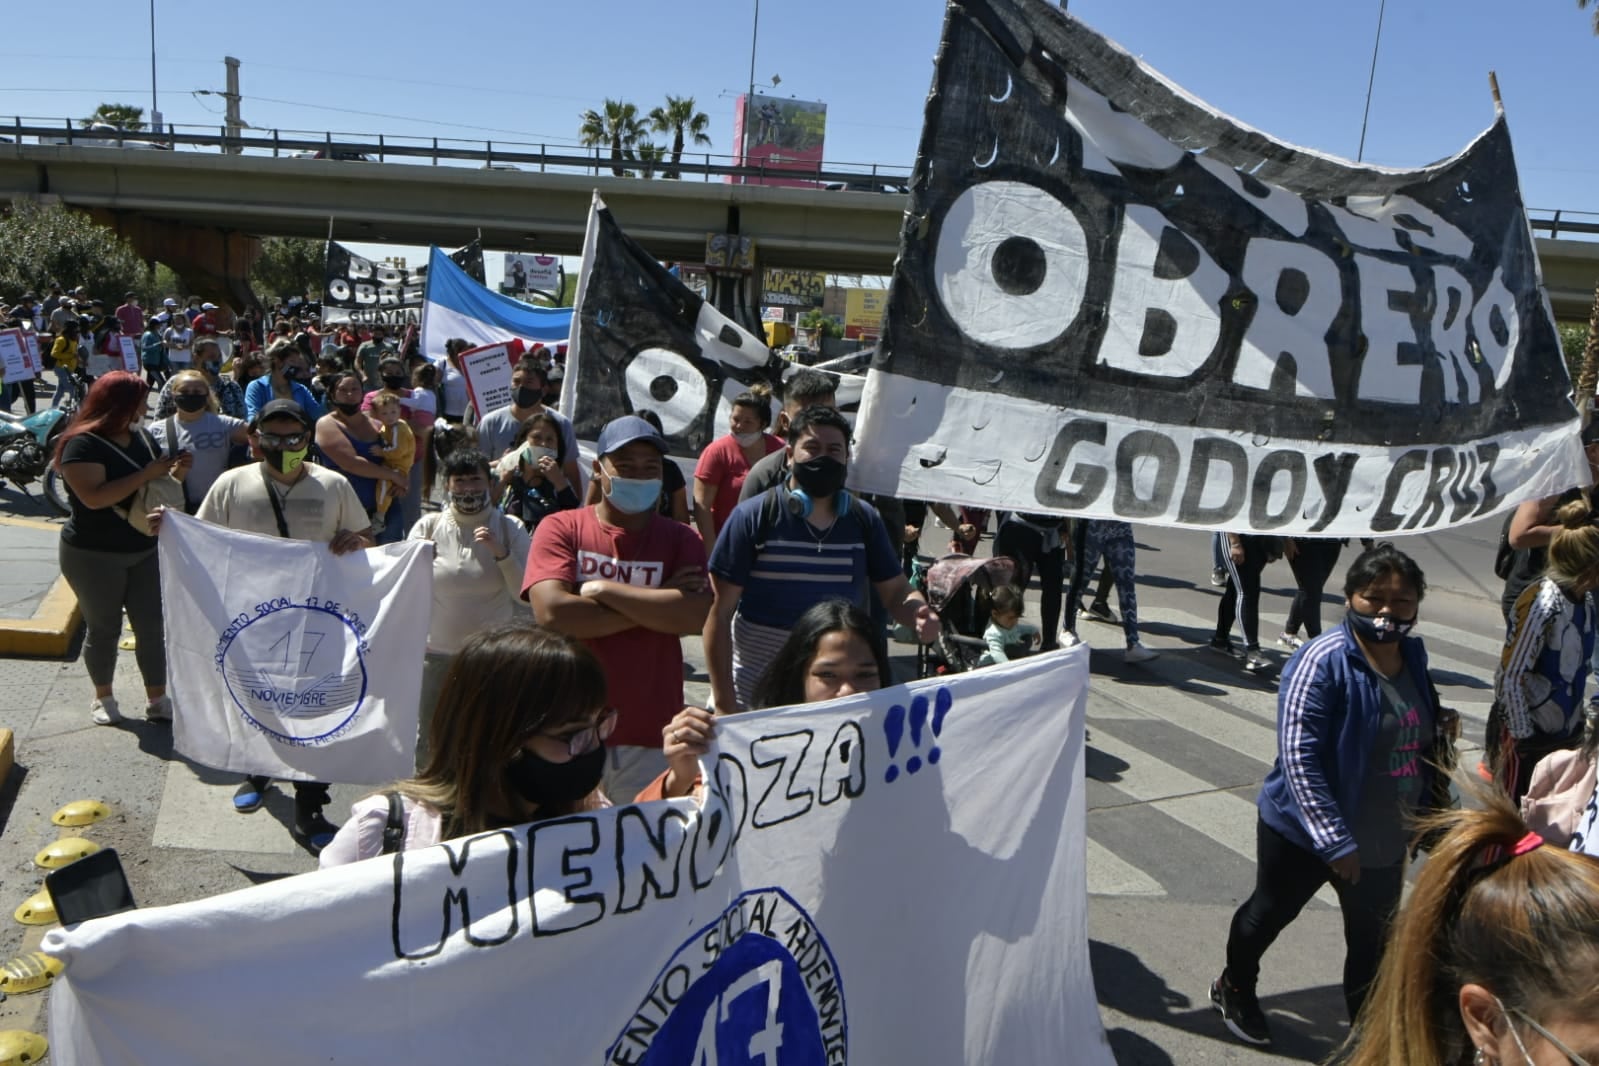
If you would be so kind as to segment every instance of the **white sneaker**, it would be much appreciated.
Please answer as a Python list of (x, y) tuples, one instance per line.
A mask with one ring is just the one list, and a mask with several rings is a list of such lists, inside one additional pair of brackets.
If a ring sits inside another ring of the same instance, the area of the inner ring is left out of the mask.
[(1159, 652), (1138, 644), (1128, 645), (1124, 653), (1124, 661), (1128, 663), (1141, 663), (1150, 661), (1158, 657)]
[(1068, 629), (1063, 629), (1060, 634), (1059, 639), (1059, 646), (1062, 648), (1068, 648), (1075, 647), (1082, 643), (1076, 633)]
[(169, 696), (164, 695), (161, 697), (148, 703), (145, 713), (146, 720), (157, 722), (172, 722), (173, 715), (171, 701)]
[(1300, 647), (1303, 642), (1301, 638), (1294, 634), (1284, 633), (1278, 637), (1276, 642), (1279, 646), (1289, 650), (1294, 650)]
[(91, 705), (91, 718), (96, 725), (114, 725), (122, 720), (116, 699), (113, 696), (103, 698), (96, 698)]

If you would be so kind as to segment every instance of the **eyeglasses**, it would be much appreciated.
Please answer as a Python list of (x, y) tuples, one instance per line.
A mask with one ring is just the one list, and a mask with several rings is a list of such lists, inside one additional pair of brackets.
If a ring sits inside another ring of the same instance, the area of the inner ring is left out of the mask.
[(614, 731), (619, 717), (619, 711), (613, 707), (607, 707), (601, 713), (600, 717), (594, 725), (572, 734), (561, 736), (550, 736), (549, 739), (566, 742), (570, 756), (576, 758), (592, 751), (601, 746)]
[(1509, 1015), (1513, 1015), (1530, 1028), (1564, 1056), (1572, 1066), (1590, 1066), (1589, 1061), (1577, 1054), (1545, 1028), (1518, 1008), (1505, 1009), (1501, 1001), (1500, 1008), (1505, 1011), (1507, 1018), (1507, 1026), (1518, 1048), (1528, 1063), (1532, 1065), (1533, 1061), (1514, 1025), (1510, 1023)]
[(292, 450), (300, 448), (306, 444), (309, 434), (305, 432), (290, 434), (279, 434), (267, 432), (259, 432), (259, 443), (265, 448)]

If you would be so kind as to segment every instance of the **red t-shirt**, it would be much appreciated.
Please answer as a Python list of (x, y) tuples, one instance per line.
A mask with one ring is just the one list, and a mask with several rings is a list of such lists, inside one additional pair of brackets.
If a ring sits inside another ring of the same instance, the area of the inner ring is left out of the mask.
[[(695, 479), (717, 487), (717, 492), (711, 507), (714, 531), (718, 533), (738, 503), (742, 486), (752, 468), (732, 434), (726, 434), (712, 442), (700, 455), (695, 471)], [(763, 434), (763, 444), (767, 455), (784, 448), (784, 442), (771, 434)]]
[[(637, 534), (600, 522), (594, 506), (550, 514), (537, 525), (525, 572), (522, 595), (540, 581), (559, 580), (576, 593), (585, 579), (607, 579), (641, 587), (660, 587), (676, 570), (690, 565), (705, 569), (706, 557), (701, 539), (691, 527), (657, 515)], [(636, 626), (612, 635), (584, 640), (606, 670), (610, 702), (621, 714), (609, 744), (661, 748), (663, 728), (684, 706), (681, 637)]]

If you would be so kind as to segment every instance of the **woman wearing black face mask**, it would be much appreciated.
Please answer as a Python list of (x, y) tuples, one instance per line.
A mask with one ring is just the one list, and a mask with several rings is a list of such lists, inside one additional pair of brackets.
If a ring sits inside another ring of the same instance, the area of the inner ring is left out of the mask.
[(1401, 891), (1414, 820), (1433, 807), (1433, 762), (1450, 750), (1459, 724), (1453, 712), (1441, 708), (1427, 671), (1427, 657), (1421, 640), (1410, 635), (1425, 588), (1424, 576), (1413, 560), (1384, 542), (1358, 556), (1348, 572), (1344, 587), (1348, 608), (1345, 623), (1304, 644), (1285, 665), (1279, 691), (1279, 754), (1257, 800), (1257, 886), (1232, 920), (1224, 972), (1212, 985), (1211, 1000), (1234, 1035), (1251, 1044), (1267, 1044), (1271, 1038), (1255, 992), (1261, 956), (1323, 884), (1332, 883), (1343, 911), (1346, 947), (1343, 989), (1350, 1019), (1357, 1015), (1375, 975)]
[(390, 820), (390, 793), (398, 795), (402, 836), (398, 848), (413, 849), (479, 832), (606, 807), (611, 803), (599, 790), (605, 762), (605, 740), (615, 728), (618, 713), (607, 705), (606, 677), (598, 661), (579, 641), (523, 621), (486, 628), (470, 638), (451, 663), (429, 732), (430, 754), (420, 774), (355, 803), (349, 820), (320, 855), (321, 866), (330, 867), (384, 854), (384, 831)]
[(217, 400), (201, 371), (190, 369), (177, 372), (168, 383), (173, 407), (173, 413), (151, 422), (150, 433), (161, 446), (163, 454), (189, 453), (194, 463), (184, 481), (185, 510), (193, 515), (213, 484), (229, 466), (233, 448), (249, 444), (248, 424), (241, 420), (219, 413)]
[(307, 386), (309, 361), (292, 342), (279, 339), (267, 351), (270, 373), (251, 382), (245, 387), (246, 418), (252, 421), (258, 417), (260, 409), (274, 399), (289, 399), (299, 403), (303, 410), (314, 419), (325, 411)]
[[(370, 516), (376, 514), (376, 486), (379, 481), (388, 481), (396, 498), (402, 498), (410, 488), (408, 476), (381, 464), (376, 457), (381, 440), (381, 427), (371, 416), (361, 410), (362, 393), (360, 377), (353, 372), (346, 372), (338, 378), (331, 394), (334, 411), (317, 420), (315, 433), (317, 446), (329, 466), (346, 476)], [(403, 513), (397, 506), (389, 509), (390, 520), (377, 540), (379, 544), (393, 543), (404, 538)]]

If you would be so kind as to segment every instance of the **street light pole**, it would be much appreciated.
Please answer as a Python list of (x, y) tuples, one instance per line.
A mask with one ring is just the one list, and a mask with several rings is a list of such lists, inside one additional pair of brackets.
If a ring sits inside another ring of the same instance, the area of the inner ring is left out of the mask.
[(1385, 13), (1386, 0), (1380, 0), (1379, 15), (1373, 49), (1359, 145), (1357, 152), (1357, 162), (1362, 161), (1373, 91), (1375, 74)]
[(151, 51), (150, 55), (152, 100), (151, 109), (151, 129), (160, 132), (161, 118), (158, 106), (156, 74), (156, 39), (155, 0), (149, 0), (150, 33)]
[(752, 134), (751, 127), (759, 20), (759, 0), (754, 0), (754, 15), (752, 27), (752, 35), (749, 82), (744, 108), (743, 125), (743, 143), (741, 147), (741, 164), (748, 166), (748, 150)]

